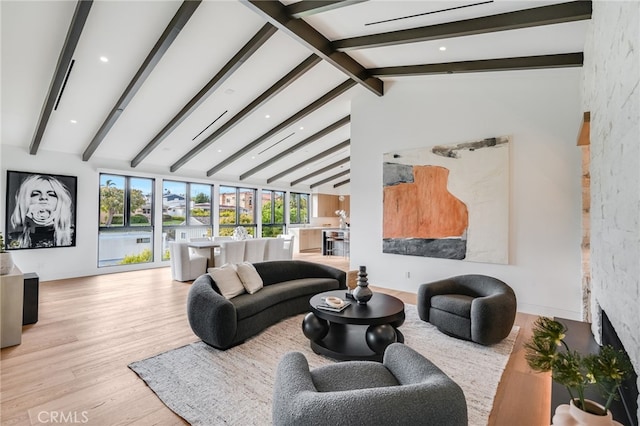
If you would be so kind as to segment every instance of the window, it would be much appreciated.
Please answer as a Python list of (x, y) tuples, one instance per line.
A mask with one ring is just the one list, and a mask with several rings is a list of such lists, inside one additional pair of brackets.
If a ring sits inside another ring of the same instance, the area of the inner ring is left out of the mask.
[(294, 193), (290, 193), (289, 212), (290, 224), (302, 224), (309, 223), (309, 216), (308, 211), (310, 194), (300, 193)]
[(285, 193), (281, 191), (262, 190), (262, 237), (275, 237), (284, 233), (285, 231), (284, 204), (284, 197)]
[(100, 174), (99, 242), (98, 259), (98, 266), (103, 267), (124, 264), (145, 263), (153, 261), (153, 243), (154, 179), (106, 174)]
[(212, 235), (212, 226), (211, 203), (214, 185), (163, 180), (163, 202), (162, 206), (163, 228), (163, 260), (169, 259), (168, 246), (169, 241), (188, 241), (189, 239)]
[(190, 217), (195, 221), (203, 225), (212, 225), (211, 214), (211, 199), (212, 201), (211, 193), (212, 187), (211, 185), (197, 184), (190, 184)]
[(219, 210), (219, 234), (222, 236), (228, 236), (233, 235), (233, 231), (237, 226), (241, 226), (245, 227), (250, 235), (256, 236), (257, 227), (255, 217), (255, 211), (254, 202), (257, 190), (253, 189), (225, 186), (221, 186), (219, 197), (220, 201)]

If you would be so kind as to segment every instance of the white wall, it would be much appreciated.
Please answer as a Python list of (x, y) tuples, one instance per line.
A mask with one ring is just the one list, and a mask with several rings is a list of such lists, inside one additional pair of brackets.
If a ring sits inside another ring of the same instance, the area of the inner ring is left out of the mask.
[[(6, 213), (6, 171), (10, 170), (76, 176), (78, 184), (77, 195), (76, 247), (66, 247), (19, 250), (11, 250), (15, 264), (24, 272), (36, 272), (42, 281), (111, 273), (168, 266), (170, 262), (161, 260), (161, 251), (162, 233), (157, 230), (161, 228), (156, 226), (154, 252), (155, 262), (133, 265), (121, 265), (98, 268), (98, 240), (99, 176), (100, 172), (155, 178), (156, 207), (162, 204), (162, 179), (179, 180), (202, 183), (215, 184), (215, 195), (220, 185), (241, 185), (262, 190), (262, 186), (228, 181), (214, 181), (209, 178), (203, 178), (202, 173), (186, 172), (179, 174), (171, 174), (153, 166), (142, 166), (132, 169), (128, 163), (108, 161), (98, 158), (85, 162), (77, 155), (47, 151), (41, 148), (36, 156), (30, 155), (26, 147), (1, 145), (0, 198), (0, 229), (4, 234)], [(305, 188), (276, 187), (269, 185), (268, 189), (305, 192)], [(162, 209), (156, 208), (155, 224), (162, 223)], [(214, 202), (214, 209), (217, 209), (217, 198)]]
[(591, 111), (591, 160), (590, 164), (591, 180), (591, 276), (592, 289), (594, 334), (599, 337), (600, 307), (607, 313), (634, 365), (636, 372), (640, 372), (640, 284), (640, 2), (594, 2), (592, 20), (585, 47), (584, 86), (585, 110)]
[[(11, 170), (77, 176), (77, 190), (76, 247), (47, 248), (11, 251), (14, 262), (24, 272), (37, 272), (41, 280), (50, 280), (146, 268), (150, 265), (131, 265), (103, 268), (98, 268), (98, 241), (97, 237), (99, 202), (98, 196), (99, 180), (99, 170), (93, 162), (82, 162), (79, 156), (48, 151), (41, 149), (37, 155), (30, 155), (26, 148), (2, 145), (2, 180), (6, 179), (6, 171)], [(0, 191), (3, 202), (0, 218), (3, 234), (5, 229), (6, 183), (2, 182)], [(166, 266), (168, 262), (158, 262), (155, 266)]]
[[(351, 213), (352, 233), (351, 266), (367, 265), (370, 284), (415, 292), (421, 283), (459, 274), (477, 273), (495, 276), (509, 283), (517, 294), (519, 311), (577, 319), (581, 318), (580, 244), (581, 240), (581, 150), (575, 145), (582, 116), (580, 90), (581, 68), (570, 69), (527, 71), (422, 77), (387, 84), (385, 97), (376, 97), (366, 93), (356, 98), (352, 104), (351, 145)], [(382, 156), (388, 151), (457, 143), (504, 135), (512, 136), (509, 266), (382, 253)]]

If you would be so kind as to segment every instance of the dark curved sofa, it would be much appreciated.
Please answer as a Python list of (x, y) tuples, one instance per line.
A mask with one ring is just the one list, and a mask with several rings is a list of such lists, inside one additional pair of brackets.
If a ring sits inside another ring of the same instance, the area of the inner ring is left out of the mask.
[(228, 300), (221, 295), (215, 282), (209, 274), (200, 275), (192, 284), (187, 299), (187, 314), (190, 325), (194, 333), (204, 342), (219, 349), (227, 349), (257, 334), (269, 326), (285, 318), (309, 311), (309, 299), (314, 295), (325, 291), (346, 289), (346, 272), (329, 266), (305, 261), (291, 260), (261, 262), (253, 264), (263, 281), (264, 288), (253, 294), (245, 293)]

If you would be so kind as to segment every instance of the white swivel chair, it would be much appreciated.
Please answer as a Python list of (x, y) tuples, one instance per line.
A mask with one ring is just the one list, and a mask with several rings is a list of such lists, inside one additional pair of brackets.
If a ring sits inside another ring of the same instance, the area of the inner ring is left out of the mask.
[(264, 261), (265, 257), (265, 252), (267, 241), (267, 239), (262, 238), (246, 239), (245, 244), (244, 261), (246, 262), (255, 263)]
[(292, 235), (280, 235), (276, 238), (269, 238), (267, 244), (265, 258), (265, 260), (290, 260), (293, 258), (294, 240), (295, 237)]
[(265, 256), (264, 261), (278, 260), (286, 260), (286, 255), (284, 247), (286, 240), (282, 238), (265, 238), (266, 240)]
[[(193, 248), (189, 248), (191, 254), (197, 254), (203, 256), (208, 257), (209, 255), (210, 250), (208, 249)], [(189, 242), (194, 242), (211, 241), (210, 238), (206, 237), (195, 237), (193, 238), (189, 238)]]
[(205, 273), (207, 268), (207, 257), (196, 254), (190, 254), (188, 244), (183, 242), (175, 242), (169, 242), (170, 262), (173, 280), (180, 281), (189, 281), (194, 280), (199, 276)]
[[(233, 241), (233, 237), (229, 236), (214, 236), (216, 237), (212, 237), (211, 239), (213, 243), (219, 244), (223, 241)], [(215, 254), (218, 255), (220, 254), (220, 247), (216, 247), (215, 250)]]
[(227, 263), (236, 264), (244, 262), (244, 258), (245, 246), (246, 240), (233, 240), (229, 241), (220, 241), (220, 253), (214, 256), (214, 262), (216, 267), (221, 266)]
[(285, 240), (283, 248), (283, 252), (284, 260), (289, 260), (293, 259), (294, 243), (295, 235), (284, 235), (283, 238)]

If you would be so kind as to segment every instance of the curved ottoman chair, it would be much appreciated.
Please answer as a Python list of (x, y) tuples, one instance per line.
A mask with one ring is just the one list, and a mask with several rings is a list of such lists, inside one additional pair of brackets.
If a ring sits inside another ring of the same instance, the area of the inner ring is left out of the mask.
[(515, 293), (512, 288), (499, 279), (483, 275), (462, 275), (424, 284), (419, 287), (417, 297), (417, 305), (419, 317), (423, 320), (432, 323), (442, 332), (451, 336), (485, 345), (489, 345), (497, 343), (509, 335), (515, 320), (517, 304)]
[(467, 406), (463, 391), (457, 384), (436, 366), (416, 351), (401, 343), (393, 343), (386, 348), (382, 363), (371, 361), (347, 361), (323, 366), (310, 370), (307, 359), (301, 352), (288, 352), (281, 359), (276, 371), (272, 412), (274, 426), (301, 426), (349, 425), (386, 426), (391, 425), (414, 426), (432, 425), (467, 426)]

